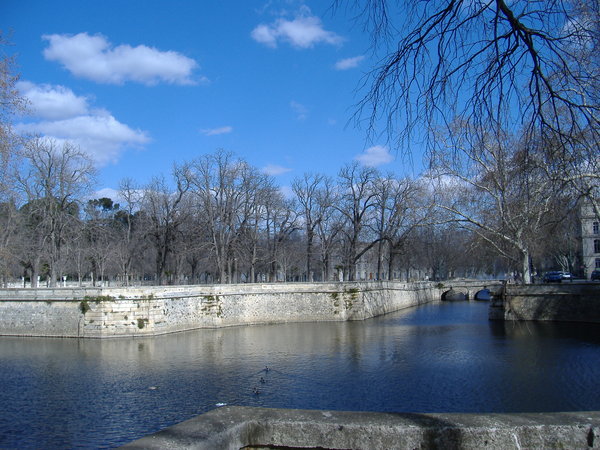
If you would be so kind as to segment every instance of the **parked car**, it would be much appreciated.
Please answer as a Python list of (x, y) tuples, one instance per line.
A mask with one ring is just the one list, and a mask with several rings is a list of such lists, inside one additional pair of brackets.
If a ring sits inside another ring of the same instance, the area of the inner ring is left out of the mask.
[(563, 272), (559, 271), (549, 271), (551, 272), (546, 272), (543, 277), (543, 282), (545, 283), (558, 282), (562, 282), (563, 278)]
[(591, 280), (595, 280), (600, 281), (600, 269), (595, 269), (597, 270), (592, 271), (590, 278)]
[(569, 272), (561, 272), (562, 281), (563, 280), (565, 280), (572, 281), (573, 277), (573, 275)]

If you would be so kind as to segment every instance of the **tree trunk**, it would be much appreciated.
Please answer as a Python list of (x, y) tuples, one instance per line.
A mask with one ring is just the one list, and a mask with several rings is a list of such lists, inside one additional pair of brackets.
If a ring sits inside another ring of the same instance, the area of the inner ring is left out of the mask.
[(530, 257), (528, 249), (524, 249), (523, 251), (522, 249), (522, 265), (523, 283), (526, 284), (530, 284), (531, 282), (530, 259)]
[(330, 281), (329, 279), (330, 275), (329, 260), (329, 255), (326, 251), (322, 258), (322, 281)]
[(310, 228), (307, 232), (307, 251), (306, 256), (307, 260), (306, 265), (306, 274), (308, 283), (314, 281), (313, 277), (311, 259), (312, 261), (313, 245), (313, 238), (314, 234)]
[(55, 264), (53, 262), (50, 267), (49, 280), (49, 287), (53, 288), (56, 287), (56, 281), (57, 277)]
[(228, 258), (227, 261), (227, 284), (231, 284), (233, 283), (232, 276), (233, 272), (232, 267), (232, 262), (231, 258)]
[(255, 284), (256, 280), (256, 269), (257, 251), (257, 247), (255, 244), (253, 245), (251, 261), (250, 274), (250, 282)]
[(376, 280), (381, 282), (382, 278), (383, 256), (383, 245), (384, 241), (380, 240), (378, 244), (377, 257), (377, 265)]
[(388, 275), (387, 279), (390, 280), (392, 279), (393, 269), (396, 254), (395, 251), (391, 248), (390, 247), (388, 266)]

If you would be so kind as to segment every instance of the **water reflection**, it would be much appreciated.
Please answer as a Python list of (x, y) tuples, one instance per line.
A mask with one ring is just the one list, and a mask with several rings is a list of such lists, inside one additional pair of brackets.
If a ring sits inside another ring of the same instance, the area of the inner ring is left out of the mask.
[(600, 395), (595, 385), (600, 373), (600, 328), (596, 325), (488, 322), (486, 303), (446, 303), (425, 306), (363, 322), (287, 324), (196, 331), (154, 338), (106, 340), (75, 340), (19, 338), (0, 338), (1, 379), (0, 448), (49, 448), (114, 446), (214, 408), (218, 404), (318, 409), (426, 412), (446, 411), (481, 412), (600, 410)]

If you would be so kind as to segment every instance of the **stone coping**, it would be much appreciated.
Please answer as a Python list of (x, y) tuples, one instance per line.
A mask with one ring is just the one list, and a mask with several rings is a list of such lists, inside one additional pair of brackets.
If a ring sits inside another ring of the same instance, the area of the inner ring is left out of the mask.
[(449, 449), (489, 449), (556, 448), (583, 449), (600, 447), (600, 412), (529, 413), (517, 414), (483, 414), (441, 413), (435, 414), (352, 412), (256, 408), (250, 407), (224, 406), (125, 445), (125, 449), (176, 449), (307, 448), (336, 449), (420, 449), (438, 448)]
[(63, 300), (67, 301), (72, 300), (92, 299), (104, 297), (108, 299), (133, 298), (142, 300), (152, 298), (183, 298), (196, 296), (200, 294), (241, 296), (245, 295), (269, 293), (275, 294), (294, 293), (317, 293), (338, 292), (355, 288), (365, 292), (383, 290), (406, 290), (438, 288), (442, 290), (449, 289), (453, 286), (460, 289), (469, 288), (480, 288), (485, 285), (490, 286), (498, 286), (502, 283), (497, 280), (451, 280), (440, 282), (424, 281), (406, 282), (392, 281), (321, 282), (273, 283), (213, 284), (162, 286), (78, 287), (32, 288), (8, 288), (0, 289), (0, 301)]

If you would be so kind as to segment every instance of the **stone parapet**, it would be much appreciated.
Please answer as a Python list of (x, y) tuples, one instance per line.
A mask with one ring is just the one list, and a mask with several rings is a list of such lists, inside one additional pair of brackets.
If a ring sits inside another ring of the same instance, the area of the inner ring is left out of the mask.
[(251, 448), (257, 449), (282, 448), (373, 449), (502, 449), (567, 448), (571, 449), (598, 448), (600, 444), (600, 412), (588, 412), (517, 414), (422, 414), (290, 410), (245, 407), (223, 407), (204, 414), (128, 444), (121, 448), (134, 449), (230, 449)]
[(548, 321), (583, 322), (600, 323), (600, 284), (596, 283), (567, 283), (532, 285), (505, 285), (492, 300), (490, 307), (490, 320), (525, 320)]

